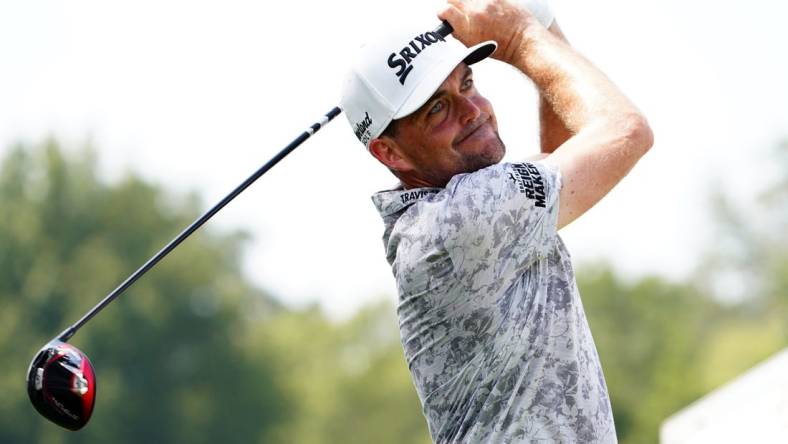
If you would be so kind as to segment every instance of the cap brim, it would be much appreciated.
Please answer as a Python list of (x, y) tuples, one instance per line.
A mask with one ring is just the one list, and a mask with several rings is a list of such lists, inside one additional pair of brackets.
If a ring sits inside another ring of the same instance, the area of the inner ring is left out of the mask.
[(487, 41), (469, 48), (465, 51), (458, 54), (456, 53), (442, 61), (430, 71), (430, 72), (419, 84), (400, 108), (393, 116), (394, 120), (408, 116), (417, 110), (427, 102), (456, 67), (462, 62), (471, 65), (480, 61), (490, 56), (495, 52), (497, 45), (494, 41)]

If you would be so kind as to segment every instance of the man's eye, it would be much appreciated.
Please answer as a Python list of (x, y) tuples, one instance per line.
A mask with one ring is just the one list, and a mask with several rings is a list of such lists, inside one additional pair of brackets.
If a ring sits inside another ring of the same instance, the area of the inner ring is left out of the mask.
[(441, 101), (437, 101), (432, 107), (429, 112), (430, 115), (434, 115), (443, 110), (443, 102)]
[(464, 90), (465, 89), (470, 89), (472, 86), (473, 88), (473, 79), (471, 78), (467, 78), (463, 83)]

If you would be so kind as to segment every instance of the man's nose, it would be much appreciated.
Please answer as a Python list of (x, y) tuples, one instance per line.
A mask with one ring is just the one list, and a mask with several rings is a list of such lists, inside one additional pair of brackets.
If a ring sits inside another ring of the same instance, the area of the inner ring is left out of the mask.
[(460, 95), (457, 99), (457, 104), (462, 125), (465, 125), (475, 121), (481, 114), (481, 109), (477, 105), (471, 98), (464, 96)]

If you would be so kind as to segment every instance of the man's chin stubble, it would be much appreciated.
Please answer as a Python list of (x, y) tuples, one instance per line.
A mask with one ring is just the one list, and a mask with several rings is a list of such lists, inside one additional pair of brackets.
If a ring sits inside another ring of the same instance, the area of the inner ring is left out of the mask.
[(500, 137), (497, 131), (495, 132), (496, 140), (496, 146), (492, 149), (488, 150), (470, 158), (467, 158), (463, 169), (465, 173), (470, 173), (499, 163), (504, 157), (506, 150), (505, 144)]

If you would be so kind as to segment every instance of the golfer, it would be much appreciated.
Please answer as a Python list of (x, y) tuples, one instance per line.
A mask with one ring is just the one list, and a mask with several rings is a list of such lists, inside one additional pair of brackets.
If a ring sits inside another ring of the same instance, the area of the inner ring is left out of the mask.
[[(342, 104), (354, 132), (370, 153), (399, 179), (399, 187), (373, 195), (373, 201), (384, 220), (384, 251), (393, 271), (399, 293), (398, 314), (404, 352), (433, 440), (437, 443), (616, 443), (614, 422), (602, 368), (583, 309), (569, 255), (557, 232), (589, 210), (625, 176), (653, 144), (653, 135), (643, 115), (607, 77), (563, 40), (557, 24), (550, 19), (547, 29), (526, 7), (510, 0), (450, 0), (438, 16), (454, 27), (453, 37), (444, 37), (427, 29), (402, 26), (382, 40), (363, 46), (344, 86)], [(534, 83), (541, 96), (541, 158), (517, 163), (500, 163), (506, 149), (498, 134), (496, 116), (491, 104), (475, 86), (472, 65), (489, 56), (515, 67)]]

